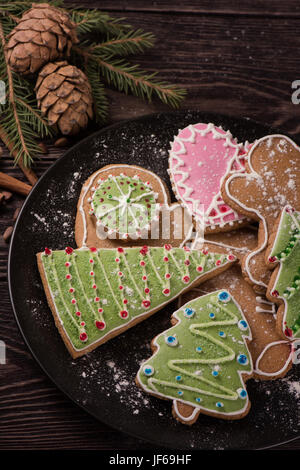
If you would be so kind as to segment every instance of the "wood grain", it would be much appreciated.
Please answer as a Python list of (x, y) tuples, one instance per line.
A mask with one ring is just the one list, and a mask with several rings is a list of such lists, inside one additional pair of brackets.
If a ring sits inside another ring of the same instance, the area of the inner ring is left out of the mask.
[[(283, 0), (240, 2), (230, 0), (213, 2), (209, 0), (176, 2), (158, 1), (80, 0), (80, 6), (99, 7), (116, 16), (125, 16), (132, 25), (156, 33), (157, 47), (136, 58), (135, 62), (152, 71), (159, 70), (161, 78), (188, 87), (188, 96), (183, 107), (240, 116), (246, 116), (280, 128), (285, 132), (297, 135), (300, 131), (300, 107), (291, 103), (291, 82), (299, 78), (300, 22), (300, 5), (298, 0)], [(69, 400), (51, 383), (32, 358), (18, 330), (9, 300), (7, 280), (7, 267), (8, 247), (0, 237), (0, 339), (6, 341), (8, 363), (0, 366), (0, 450), (7, 449), (152, 449), (151, 445), (142, 443), (94, 420)], [(109, 121), (114, 122), (158, 111), (165, 111), (167, 107), (157, 102), (148, 105), (135, 97), (121, 95), (115, 91), (109, 91), (110, 112)], [(15, 194), (11, 201), (0, 207), (0, 234), (8, 226), (13, 224), (12, 218), (16, 207), (20, 207), (25, 199)], [(40, 176), (66, 149), (47, 144), (49, 153), (36, 162), (35, 171)], [(24, 176), (5, 150), (0, 161), (0, 170), (25, 182)], [(278, 447), (282, 449), (300, 449), (300, 440)], [(93, 126), (87, 132), (70, 141), (70, 145), (97, 128)], [(70, 5), (77, 2), (66, 0)]]

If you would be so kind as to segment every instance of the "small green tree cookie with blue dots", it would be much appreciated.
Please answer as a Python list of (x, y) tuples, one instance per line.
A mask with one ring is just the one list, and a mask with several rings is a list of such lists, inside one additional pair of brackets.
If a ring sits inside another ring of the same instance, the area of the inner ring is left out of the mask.
[(240, 307), (227, 290), (220, 290), (197, 298), (187, 303), (172, 315), (172, 327), (157, 336), (152, 342), (153, 354), (149, 359), (142, 364), (136, 378), (137, 384), (146, 392), (159, 398), (173, 400), (173, 417), (186, 424), (192, 425), (201, 413), (225, 419), (240, 419), (249, 413), (250, 403), (245, 383), (253, 374), (253, 368), (251, 356), (249, 352), (247, 342), (251, 340), (251, 332)]

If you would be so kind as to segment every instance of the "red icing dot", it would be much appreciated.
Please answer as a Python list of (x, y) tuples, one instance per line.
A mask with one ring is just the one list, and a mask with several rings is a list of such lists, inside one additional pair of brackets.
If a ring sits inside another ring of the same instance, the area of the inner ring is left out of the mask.
[(71, 301), (72, 304), (76, 304), (76, 299), (73, 298)]
[(118, 273), (118, 276), (122, 277), (123, 275), (123, 274), (120, 270)]
[(73, 253), (73, 249), (70, 247), (66, 247), (65, 250), (66, 253), (70, 255), (71, 254)]
[(164, 247), (167, 251), (170, 251), (172, 248), (171, 244), (165, 244)]
[(45, 254), (45, 255), (49, 256), (50, 254), (51, 256), (52, 250), (46, 247), (45, 248), (44, 252)]
[(170, 289), (166, 288), (163, 290), (163, 294), (165, 295), (169, 295), (170, 293)]
[(123, 290), (124, 289), (123, 285), (120, 285), (119, 288), (119, 290)]
[(66, 262), (65, 265), (66, 267), (70, 267), (70, 263), (68, 262)]
[(85, 322), (82, 321), (80, 324), (81, 326), (85, 326)]
[(70, 280), (72, 278), (71, 274), (67, 274), (66, 277), (67, 280)]
[(287, 213), (291, 213), (295, 211), (295, 209), (291, 207), (287, 207), (286, 210)]
[(203, 267), (201, 266), (199, 266), (196, 268), (198, 272), (202, 272), (203, 271)]
[(98, 311), (99, 313), (103, 313), (103, 308), (99, 308)]
[(168, 257), (164, 257), (163, 260), (164, 262), (168, 262), (169, 260), (169, 258)]
[(88, 338), (86, 333), (84, 332), (82, 333), (81, 333), (79, 337), (81, 341), (85, 342), (85, 340), (86, 342)]
[(190, 277), (186, 275), (186, 277), (185, 275), (182, 279), (184, 283), (188, 283), (190, 281)]
[(140, 266), (144, 267), (145, 266), (145, 262), (144, 261), (140, 261)]
[(231, 254), (229, 255), (228, 256), (228, 260), (230, 261), (234, 261), (236, 259), (235, 255)]
[(119, 263), (120, 261), (120, 259), (119, 258), (115, 258), (115, 262)]
[(143, 299), (142, 304), (144, 308), (149, 308), (150, 306), (150, 301), (148, 300), (144, 300)]
[(217, 260), (215, 263), (216, 266), (220, 266), (221, 264), (221, 260)]
[(94, 276), (94, 272), (92, 270), (90, 273), (90, 276)]
[(170, 279), (171, 275), (172, 274), (166, 273), (165, 276), (166, 279)]
[(190, 261), (189, 260), (185, 260), (184, 263), (185, 265), (189, 266), (190, 265)]
[(126, 305), (128, 303), (128, 299), (123, 299), (123, 304)]
[(150, 291), (150, 289), (149, 288), (145, 288), (144, 291), (147, 295)]
[(286, 328), (285, 331), (285, 335), (288, 337), (292, 337), (293, 335), (293, 333), (291, 329), (290, 328)]
[(95, 289), (97, 289), (97, 285), (95, 284), (93, 284), (92, 288)]
[(202, 251), (202, 254), (207, 255), (208, 253), (208, 249), (204, 248)]
[(105, 329), (105, 325), (106, 326), (104, 322), (102, 321), (96, 321), (95, 324), (98, 329), (101, 330)]
[(279, 292), (277, 290), (273, 290), (275, 291), (272, 291), (271, 295), (274, 297), (278, 297), (279, 296)]
[(273, 262), (277, 261), (277, 257), (275, 256), (270, 256), (268, 260), (270, 261), (268, 262), (275, 263)]
[(117, 250), (119, 253), (124, 253), (124, 249), (122, 247), (118, 247)]
[(100, 297), (95, 297), (94, 301), (95, 299), (95, 302), (99, 302), (100, 301)]
[(81, 312), (79, 311), (77, 311), (76, 314), (76, 316), (80, 317), (81, 316)]
[(97, 248), (93, 247), (92, 248), (91, 246), (90, 251), (93, 253), (97, 252)]
[(75, 289), (74, 288), (70, 288), (69, 291), (70, 293), (74, 293)]
[(142, 247), (140, 251), (140, 254), (144, 256), (147, 254), (148, 250), (148, 245), (147, 247), (146, 245)]
[(128, 316), (128, 312), (127, 310), (124, 310), (120, 311), (120, 314), (121, 318), (126, 319)]

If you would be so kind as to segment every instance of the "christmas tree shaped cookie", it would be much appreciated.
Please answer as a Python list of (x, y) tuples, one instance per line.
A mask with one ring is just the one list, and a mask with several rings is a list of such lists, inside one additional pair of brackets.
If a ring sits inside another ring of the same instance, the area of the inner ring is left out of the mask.
[(57, 326), (70, 353), (75, 357), (83, 355), (151, 315), (178, 296), (192, 287), (228, 268), (236, 259), (234, 255), (179, 248), (167, 244), (162, 247), (135, 247), (129, 248), (121, 247), (110, 249), (83, 248), (76, 250), (68, 247), (63, 251), (53, 251), (47, 248), (44, 252), (37, 255), (39, 268), (46, 294)]
[(300, 213), (287, 205), (283, 210), (279, 219), (276, 232), (270, 238), (269, 247), (266, 260), (270, 267), (277, 266), (271, 277), (267, 293), (269, 299), (279, 304), (280, 306), (277, 313), (277, 325), (280, 332), (287, 338), (292, 339), (300, 337), (300, 237)]
[(239, 306), (226, 290), (220, 290), (195, 299), (187, 303), (173, 314), (172, 318), (175, 325), (155, 338), (152, 343), (155, 351), (152, 357), (143, 363), (137, 375), (137, 384), (147, 392), (155, 396), (173, 401), (173, 413), (176, 418), (187, 424), (193, 424), (201, 412), (210, 415), (230, 419), (237, 419), (246, 415), (251, 407), (245, 387), (245, 383), (251, 376), (253, 371), (252, 360), (247, 345), (247, 339), (251, 340), (251, 332)]

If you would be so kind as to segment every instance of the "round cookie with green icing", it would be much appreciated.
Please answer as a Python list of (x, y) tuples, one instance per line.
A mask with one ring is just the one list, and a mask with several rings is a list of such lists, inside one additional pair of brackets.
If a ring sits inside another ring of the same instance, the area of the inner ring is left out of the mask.
[(88, 199), (91, 205), (90, 214), (94, 214), (97, 220), (98, 231), (101, 228), (111, 235), (115, 233), (124, 240), (144, 238), (150, 228), (153, 221), (158, 219), (159, 206), (156, 202), (158, 194), (154, 192), (149, 181), (143, 181), (137, 173), (132, 177), (121, 172), (119, 175), (110, 174), (106, 179), (99, 178), (96, 185), (91, 188), (94, 194)]
[(300, 242), (300, 212), (295, 211), (292, 207), (286, 206), (283, 210), (279, 218), (275, 231), (271, 236), (269, 242), (269, 247), (267, 251), (266, 261), (270, 268), (277, 266), (271, 277), (267, 292), (269, 299), (278, 304), (279, 308), (277, 314), (277, 324), (279, 332), (286, 338), (292, 340), (300, 337)]
[(180, 421), (187, 424), (193, 424), (201, 413), (228, 419), (238, 419), (246, 415), (250, 408), (250, 403), (244, 383), (253, 375), (252, 359), (247, 346), (247, 340), (251, 340), (251, 333), (247, 322), (238, 304), (227, 290), (219, 290), (190, 301), (173, 314), (172, 319), (173, 326), (156, 337), (152, 344), (155, 351), (151, 358), (142, 364), (136, 379), (138, 385), (145, 391), (155, 396), (173, 401), (173, 414)]

